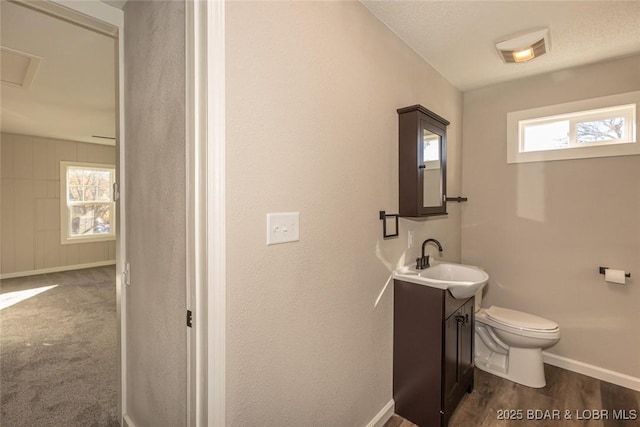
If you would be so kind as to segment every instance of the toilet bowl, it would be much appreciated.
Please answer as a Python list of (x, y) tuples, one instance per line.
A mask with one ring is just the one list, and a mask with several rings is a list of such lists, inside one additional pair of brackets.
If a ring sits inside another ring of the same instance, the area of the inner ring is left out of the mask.
[(495, 306), (485, 309), (479, 308), (479, 303), (476, 307), (475, 320), (475, 339), (474, 358), (475, 366), (482, 370), (520, 384), (535, 388), (540, 388), (546, 386), (542, 356), (542, 350), (556, 343), (560, 337), (560, 331), (557, 323), (531, 314)]

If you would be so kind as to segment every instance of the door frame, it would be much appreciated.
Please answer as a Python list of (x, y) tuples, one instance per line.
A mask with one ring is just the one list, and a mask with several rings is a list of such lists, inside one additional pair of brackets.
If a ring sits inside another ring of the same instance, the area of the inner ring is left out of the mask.
[(193, 328), (188, 328), (187, 389), (187, 426), (192, 427), (224, 427), (226, 423), (226, 362), (225, 357), (226, 309), (225, 160), (225, 2), (221, 0), (206, 2), (195, 0), (186, 0), (186, 97), (187, 221), (187, 308), (193, 312)]
[[(185, 34), (186, 38), (185, 79), (186, 161), (187, 224), (185, 237), (187, 245), (187, 270), (186, 274), (187, 306), (193, 313), (194, 327), (187, 329), (187, 426), (192, 427), (224, 427), (226, 423), (226, 349), (225, 345), (226, 325), (225, 143), (225, 0), (210, 1), (185, 0)], [(118, 174), (120, 197), (118, 233), (116, 241), (116, 285), (119, 349), (118, 356), (119, 370), (118, 409), (120, 425), (133, 426), (127, 410), (126, 294), (124, 285), (126, 260), (125, 132), (124, 51), (124, 12), (97, 0), (48, 0), (41, 3), (41, 8), (84, 26), (107, 24), (117, 29), (117, 130)]]
[(23, 0), (18, 0), (19, 3), (27, 4), (31, 7), (93, 30), (107, 34), (114, 28), (114, 33), (110, 34), (117, 42), (116, 57), (116, 96), (117, 102), (116, 125), (117, 180), (120, 196), (118, 203), (119, 207), (117, 214), (118, 222), (116, 232), (116, 298), (118, 353), (117, 362), (119, 367), (118, 386), (118, 418), (121, 425), (127, 425), (127, 391), (126, 326), (126, 294), (124, 286), (124, 268), (126, 264), (126, 235), (125, 158), (124, 57), (124, 15), (123, 11), (98, 0), (75, 1), (71, 0), (49, 0), (42, 2), (34, 3)]

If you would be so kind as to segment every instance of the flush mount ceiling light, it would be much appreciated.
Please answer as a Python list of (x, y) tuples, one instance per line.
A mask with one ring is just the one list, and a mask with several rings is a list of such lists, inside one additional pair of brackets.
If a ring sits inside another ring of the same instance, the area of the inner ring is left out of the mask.
[(513, 36), (503, 41), (497, 43), (496, 47), (501, 57), (505, 63), (519, 63), (529, 61), (546, 53), (549, 49), (549, 32), (548, 28), (541, 29)]

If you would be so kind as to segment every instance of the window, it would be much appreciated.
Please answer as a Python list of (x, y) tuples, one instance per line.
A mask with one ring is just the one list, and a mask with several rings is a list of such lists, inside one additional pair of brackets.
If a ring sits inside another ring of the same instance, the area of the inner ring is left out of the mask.
[(113, 165), (67, 162), (60, 163), (61, 179), (61, 244), (90, 242), (115, 239), (115, 204), (113, 198), (113, 185), (115, 181), (115, 169)]
[(623, 106), (592, 110), (562, 115), (519, 121), (519, 152), (539, 151), (583, 147), (609, 144), (634, 143), (633, 132), (636, 104), (630, 104)]
[[(508, 139), (507, 159), (508, 163), (584, 158), (640, 154), (640, 144), (636, 144), (637, 102), (632, 102), (640, 99), (640, 91), (618, 95), (510, 113), (507, 114)], [(600, 108), (587, 108), (596, 106)], [(618, 102), (630, 102), (622, 104)]]

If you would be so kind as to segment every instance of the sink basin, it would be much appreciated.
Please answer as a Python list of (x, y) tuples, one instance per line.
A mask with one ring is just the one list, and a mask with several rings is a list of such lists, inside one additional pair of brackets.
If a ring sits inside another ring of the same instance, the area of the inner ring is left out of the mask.
[(402, 267), (393, 272), (393, 278), (412, 283), (428, 286), (435, 288), (449, 290), (453, 297), (459, 299), (464, 299), (469, 298), (485, 286), (489, 278), (488, 274), (484, 271), (474, 266), (454, 263), (442, 262), (432, 262), (432, 266), (422, 270), (415, 269), (415, 265)]

